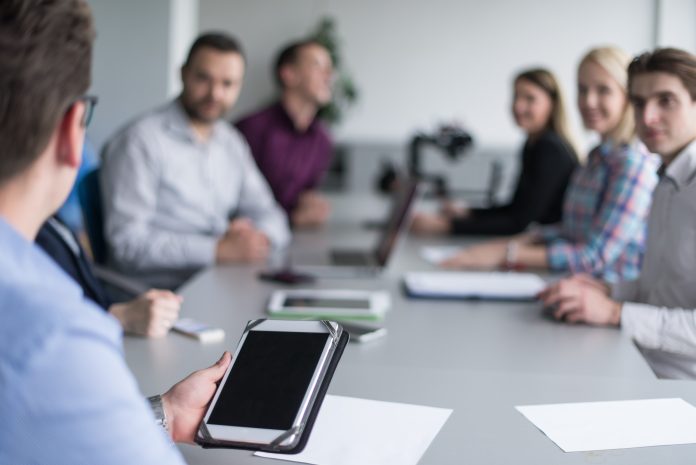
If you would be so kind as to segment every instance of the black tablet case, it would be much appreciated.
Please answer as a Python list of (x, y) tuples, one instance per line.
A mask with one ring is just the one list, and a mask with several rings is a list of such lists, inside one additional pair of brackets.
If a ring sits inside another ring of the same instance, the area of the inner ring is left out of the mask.
[(196, 443), (205, 448), (226, 448), (250, 450), (286, 454), (296, 454), (302, 451), (306, 445), (328, 389), (339, 361), (349, 340), (349, 336), (348, 332), (344, 330), (339, 340), (331, 360), (327, 368), (322, 384), (319, 389), (300, 439), (295, 447), (289, 450), (280, 450), (265, 448), (261, 446), (250, 446), (245, 443), (237, 443), (225, 441), (218, 441), (201, 436), (201, 431), (199, 430), (195, 439)]

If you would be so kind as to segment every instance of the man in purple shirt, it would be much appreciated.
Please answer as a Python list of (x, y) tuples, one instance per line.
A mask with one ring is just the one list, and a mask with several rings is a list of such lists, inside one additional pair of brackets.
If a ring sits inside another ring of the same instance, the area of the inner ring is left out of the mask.
[(280, 100), (270, 106), (243, 118), (236, 125), (246, 138), (259, 168), (266, 178), (278, 202), (287, 212), (293, 226), (297, 228), (318, 227), (324, 223), (329, 213), (329, 203), (315, 189), (329, 166), (332, 150), (332, 143), (327, 130), (317, 117), (318, 110), (331, 101), (331, 87), (333, 76), (333, 65), (331, 57), (325, 47), (313, 40), (304, 40), (291, 44), (282, 50), (275, 63), (275, 78), (281, 90)]

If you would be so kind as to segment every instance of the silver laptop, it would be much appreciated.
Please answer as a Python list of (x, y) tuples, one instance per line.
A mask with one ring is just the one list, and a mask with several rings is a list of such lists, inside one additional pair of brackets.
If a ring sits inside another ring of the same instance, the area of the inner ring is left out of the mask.
[(378, 274), (386, 267), (400, 239), (409, 228), (413, 207), (418, 196), (419, 189), (417, 181), (405, 181), (403, 186), (395, 192), (389, 216), (386, 225), (375, 246), (372, 250), (360, 250), (338, 249), (330, 250), (328, 265), (302, 265), (292, 266), (296, 270), (306, 272), (321, 277), (353, 277)]

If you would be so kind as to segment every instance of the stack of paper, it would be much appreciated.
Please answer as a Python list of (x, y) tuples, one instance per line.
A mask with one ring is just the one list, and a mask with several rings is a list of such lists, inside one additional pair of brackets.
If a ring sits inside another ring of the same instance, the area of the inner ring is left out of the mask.
[(406, 274), (404, 281), (408, 294), (414, 297), (431, 298), (473, 298), (511, 300), (532, 300), (545, 286), (545, 282), (537, 275), (526, 273), (502, 272), (415, 272)]
[(324, 400), (308, 442), (303, 452), (291, 455), (256, 452), (255, 455), (283, 460), (321, 465), (416, 465), (448, 418), (453, 410), (447, 409), (328, 395)]

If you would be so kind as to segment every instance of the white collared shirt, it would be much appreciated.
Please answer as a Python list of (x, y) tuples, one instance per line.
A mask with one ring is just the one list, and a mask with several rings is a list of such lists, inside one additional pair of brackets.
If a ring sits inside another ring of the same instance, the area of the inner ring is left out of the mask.
[(636, 281), (620, 283), (613, 288), (613, 297), (624, 302), (621, 320), (622, 329), (634, 339), (658, 376), (672, 378), (696, 378), (696, 141), (692, 141), (670, 164), (662, 173), (654, 194), (652, 208), (649, 216), (646, 250), (640, 276)]
[(117, 268), (155, 286), (176, 287), (195, 270), (214, 263), (217, 240), (226, 232), (230, 218), (235, 215), (247, 217), (268, 236), (275, 248), (285, 247), (290, 237), (286, 215), (276, 202), (265, 180), (259, 171), (242, 136), (226, 121), (220, 120), (215, 124), (208, 140), (204, 143), (198, 140), (179, 101), (175, 101), (142, 117), (115, 136), (105, 148), (101, 173), (106, 238), (110, 246), (110, 259)]

